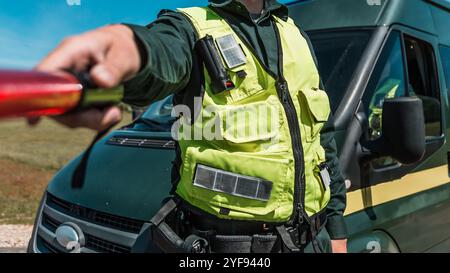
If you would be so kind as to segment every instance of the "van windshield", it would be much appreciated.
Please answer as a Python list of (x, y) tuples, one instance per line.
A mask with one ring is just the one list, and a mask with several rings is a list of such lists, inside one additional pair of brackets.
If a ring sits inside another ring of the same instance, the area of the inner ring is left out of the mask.
[(307, 32), (312, 43), (318, 62), (319, 70), (322, 81), (329, 96), (333, 112), (337, 109), (350, 82), (357, 66), (366, 47), (369, 42), (372, 32), (371, 28), (359, 30), (326, 30)]
[(152, 103), (145, 112), (140, 115), (132, 125), (133, 130), (141, 131), (164, 132), (170, 132), (172, 124), (177, 120), (172, 116), (173, 102), (173, 94), (161, 100), (153, 103)]

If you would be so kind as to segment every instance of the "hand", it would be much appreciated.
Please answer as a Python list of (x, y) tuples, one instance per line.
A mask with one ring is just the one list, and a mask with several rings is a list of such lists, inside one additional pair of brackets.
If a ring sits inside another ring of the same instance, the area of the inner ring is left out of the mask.
[[(102, 131), (106, 129), (115, 124), (121, 120), (121, 112), (119, 108), (114, 106), (102, 110), (98, 109), (91, 109), (80, 112), (79, 113), (60, 116), (55, 116), (51, 118), (69, 128), (77, 128), (82, 127), (87, 128), (98, 131)], [(28, 118), (28, 125), (34, 126), (39, 123), (40, 118)]]
[(347, 246), (347, 240), (331, 240), (332, 250), (333, 253), (348, 253)]
[[(89, 73), (92, 80), (98, 87), (109, 88), (119, 85), (123, 81), (131, 78), (140, 70), (141, 62), (138, 47), (134, 39), (134, 35), (131, 29), (123, 25), (111, 25), (73, 37), (67, 38), (39, 64), (35, 69), (39, 71), (51, 72), (60, 71), (69, 68), (78, 71), (90, 69)], [(112, 107), (104, 110), (91, 109), (79, 113), (53, 118), (58, 122), (71, 128), (84, 127), (100, 131), (121, 120), (120, 110), (116, 107)], [(33, 125), (37, 123), (38, 119), (30, 119), (29, 123)]]

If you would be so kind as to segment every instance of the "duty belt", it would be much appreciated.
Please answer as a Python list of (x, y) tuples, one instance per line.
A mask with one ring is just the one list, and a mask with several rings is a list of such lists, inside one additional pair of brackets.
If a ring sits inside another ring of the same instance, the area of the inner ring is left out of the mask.
[(315, 252), (323, 252), (316, 240), (316, 236), (326, 223), (327, 216), (325, 210), (311, 217), (311, 225), (304, 223), (292, 227), (288, 226), (255, 222), (226, 220), (218, 219), (197, 211), (187, 211), (185, 206), (179, 206), (182, 201), (175, 199), (170, 199), (152, 219), (150, 233), (151, 240), (164, 252), (173, 253), (203, 253), (207, 252), (228, 253), (259, 253), (282, 252), (303, 252), (307, 244), (312, 243)]
[(197, 230), (214, 230), (216, 234), (227, 235), (243, 235), (264, 234), (269, 233), (275, 231), (275, 225), (258, 222), (242, 221), (224, 220), (216, 218), (211, 217), (204, 214), (203, 215), (191, 214), (189, 220), (193, 227)]

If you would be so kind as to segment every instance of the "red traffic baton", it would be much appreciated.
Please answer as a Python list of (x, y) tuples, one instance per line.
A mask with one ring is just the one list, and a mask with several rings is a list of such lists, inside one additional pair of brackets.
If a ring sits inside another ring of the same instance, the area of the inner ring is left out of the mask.
[(32, 117), (61, 115), (84, 108), (95, 107), (102, 107), (119, 103), (123, 97), (123, 86), (109, 89), (97, 88), (91, 84), (87, 73), (76, 74), (67, 72), (51, 73), (32, 71), (0, 70), (0, 119), (12, 117)]

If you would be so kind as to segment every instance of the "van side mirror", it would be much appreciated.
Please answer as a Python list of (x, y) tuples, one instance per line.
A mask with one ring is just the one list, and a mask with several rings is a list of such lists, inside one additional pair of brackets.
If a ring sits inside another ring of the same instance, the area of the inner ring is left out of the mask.
[(370, 158), (377, 158), (385, 156), (390, 156), (399, 162), (406, 165), (415, 163), (421, 160), (424, 156), (426, 147), (425, 143), (425, 124), (422, 100), (416, 97), (401, 97), (397, 98), (389, 99), (384, 100), (382, 116), (382, 137), (369, 143), (367, 148), (370, 150)]

